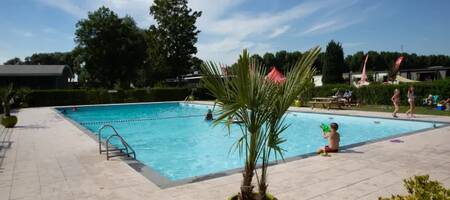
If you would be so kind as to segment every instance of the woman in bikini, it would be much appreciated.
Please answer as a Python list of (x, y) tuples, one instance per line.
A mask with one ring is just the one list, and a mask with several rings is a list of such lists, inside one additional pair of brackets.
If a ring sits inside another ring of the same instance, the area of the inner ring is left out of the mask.
[(393, 116), (394, 118), (398, 118), (397, 114), (399, 110), (400, 100), (400, 91), (397, 89), (394, 90), (394, 94), (391, 98), (391, 100), (394, 106)]
[(408, 90), (407, 97), (408, 97), (409, 109), (406, 113), (407, 117), (411, 117), (414, 118), (415, 100), (414, 87), (412, 86), (410, 86)]

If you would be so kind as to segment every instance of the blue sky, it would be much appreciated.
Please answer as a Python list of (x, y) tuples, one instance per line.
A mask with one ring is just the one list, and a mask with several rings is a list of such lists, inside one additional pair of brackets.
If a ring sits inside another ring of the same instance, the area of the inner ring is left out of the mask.
[[(190, 0), (189, 4), (195, 10), (203, 10), (203, 15), (197, 23), (200, 30), (197, 55), (201, 58), (229, 64), (235, 61), (242, 48), (247, 48), (253, 53), (274, 52), (280, 50), (292, 51), (297, 50), (303, 51), (317, 45), (324, 48), (327, 42), (333, 39), (342, 43), (346, 54), (351, 54), (357, 51), (366, 51), (370, 50), (399, 51), (402, 45), (405, 52), (424, 54), (441, 54), (450, 55), (450, 11), (450, 0), (380, 0), (376, 1), (362, 0), (203, 0)], [(73, 40), (76, 22), (87, 16), (87, 12), (97, 9), (101, 5), (107, 6), (122, 16), (126, 14), (131, 15), (141, 28), (146, 28), (155, 22), (148, 13), (152, 0), (0, 0), (0, 64), (12, 57), (22, 58), (36, 52), (70, 51), (75, 45)]]

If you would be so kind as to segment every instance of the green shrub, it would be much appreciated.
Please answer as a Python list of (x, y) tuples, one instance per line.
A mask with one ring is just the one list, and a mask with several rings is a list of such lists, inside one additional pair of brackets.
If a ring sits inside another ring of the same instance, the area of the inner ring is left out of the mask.
[(71, 105), (94, 104), (117, 103), (121, 103), (161, 101), (176, 101), (185, 99), (189, 94), (190, 89), (184, 88), (155, 88), (151, 89), (116, 90), (110, 91), (102, 89), (95, 89), (85, 90), (81, 89), (77, 90), (73, 89), (61, 90), (33, 90), (28, 94), (27, 103), (30, 106), (54, 106)]
[(0, 122), (4, 127), (8, 128), (12, 128), (16, 125), (18, 120), (16, 116), (1, 116)]
[(414, 176), (414, 177), (404, 181), (404, 185), (408, 192), (408, 195), (393, 195), (389, 198), (384, 198), (380, 197), (379, 200), (450, 200), (450, 190), (443, 187), (439, 182), (435, 181), (430, 181), (428, 175), (424, 175), (422, 176)]
[[(347, 84), (331, 84), (313, 88), (302, 94), (300, 99), (305, 102), (309, 101), (312, 97), (323, 97), (330, 96), (334, 95), (337, 89), (344, 90), (353, 90), (353, 99), (358, 100), (356, 101), (363, 104), (380, 105), (387, 105), (391, 104), (391, 98), (395, 89), (398, 88), (401, 93), (401, 104), (407, 104), (407, 98), (406, 96), (408, 88), (411, 84), (388, 85), (382, 84), (373, 84), (359, 88), (356, 88)], [(421, 104), (421, 100), (431, 94), (440, 96), (441, 100), (450, 97), (450, 79), (444, 79), (446, 80), (441, 80), (429, 82), (420, 82), (412, 84), (415, 88), (416, 102), (417, 106)]]
[(164, 88), (152, 88), (150, 91), (150, 95), (151, 101), (173, 101), (184, 100), (190, 94), (190, 90), (186, 88), (170, 88), (172, 89)]
[[(103, 89), (77, 89), (55, 90), (33, 90), (27, 91), (27, 95), (24, 103), (30, 106), (50, 106), (71, 105), (94, 104), (133, 102), (170, 101), (184, 100), (192, 91), (196, 100), (214, 100), (215, 98), (211, 96), (208, 90), (202, 87), (194, 89), (182, 88), (159, 87), (148, 89), (137, 89), (110, 91)], [(308, 90), (300, 96), (301, 102), (307, 102), (314, 97), (324, 97), (334, 95), (338, 89), (342, 91), (349, 90), (353, 90), (353, 99), (362, 104), (381, 105), (386, 105), (391, 104), (390, 98), (397, 87), (401, 92), (401, 104), (407, 104), (407, 100), (406, 95), (409, 84), (392, 85), (374, 84), (360, 88), (356, 88), (347, 84), (330, 84), (319, 87), (315, 87)], [(441, 99), (450, 97), (450, 79), (430, 82), (421, 82), (413, 84), (416, 91), (416, 103), (420, 104), (422, 99), (427, 97), (430, 94), (436, 94), (441, 96)]]
[(199, 87), (201, 88), (195, 88), (193, 96), (194, 94), (195, 99), (204, 100), (213, 100), (215, 99), (206, 88), (205, 88)]

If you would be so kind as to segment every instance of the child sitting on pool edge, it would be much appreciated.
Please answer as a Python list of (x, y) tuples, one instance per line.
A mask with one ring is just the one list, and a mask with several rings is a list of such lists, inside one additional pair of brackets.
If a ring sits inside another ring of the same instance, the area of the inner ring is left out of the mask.
[(338, 152), (339, 149), (340, 135), (337, 131), (338, 129), (338, 124), (336, 123), (331, 123), (330, 126), (330, 131), (328, 132), (324, 132), (322, 128), (322, 134), (324, 138), (329, 140), (329, 144), (319, 149), (317, 153), (319, 154), (324, 153), (334, 152)]

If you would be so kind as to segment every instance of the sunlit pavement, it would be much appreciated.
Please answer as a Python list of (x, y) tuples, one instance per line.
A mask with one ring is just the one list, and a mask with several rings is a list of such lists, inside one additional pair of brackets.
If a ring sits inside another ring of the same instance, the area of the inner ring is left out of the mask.
[[(223, 199), (239, 191), (239, 187), (242, 175), (238, 173), (209, 180), (162, 189), (157, 186), (119, 159), (107, 161), (104, 155), (98, 155), (98, 143), (70, 122), (60, 116), (52, 108), (22, 108), (17, 114), (20, 121), (15, 129), (0, 129), (0, 200), (7, 199), (122, 199), (206, 199)], [(401, 179), (420, 174), (430, 174), (431, 178), (442, 182), (446, 187), (450, 187), (450, 127), (435, 129), (397, 138), (397, 143), (388, 140), (355, 147), (329, 157), (316, 156), (275, 165), (269, 168), (269, 192), (281, 199), (377, 199), (377, 197), (406, 192)], [(292, 108), (300, 111), (385, 117), (390, 117), (390, 113), (383, 113), (356, 111), (311, 109), (306, 108)], [(450, 117), (418, 115), (416, 119), (450, 122)]]

